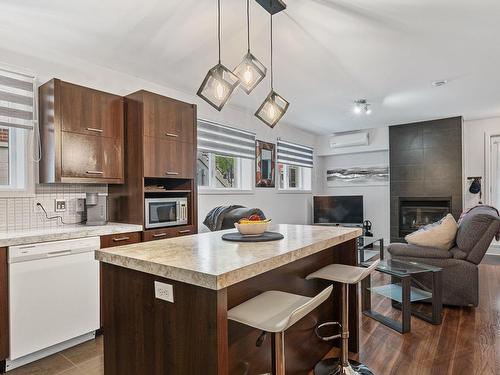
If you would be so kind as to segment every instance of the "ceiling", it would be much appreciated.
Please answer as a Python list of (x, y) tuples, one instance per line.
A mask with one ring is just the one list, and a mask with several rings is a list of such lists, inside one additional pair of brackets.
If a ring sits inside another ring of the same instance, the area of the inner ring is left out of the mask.
[[(500, 42), (500, 0), (288, 0), (288, 10), (275, 16), (275, 90), (292, 103), (283, 121), (319, 134), (387, 125), (462, 114), (467, 118), (482, 118), (500, 114)], [(216, 0), (72, 0), (0, 0), (0, 48), (30, 54), (57, 51), (60, 56), (72, 56), (190, 93), (195, 93), (208, 69), (217, 63), (216, 26)], [(246, 51), (245, 0), (222, 0), (222, 62), (231, 68), (237, 65)], [(251, 40), (253, 53), (269, 67), (269, 16), (258, 4), (251, 0)], [(269, 80), (265, 79), (249, 97), (239, 89), (229, 104), (253, 113), (269, 91)], [(355, 115), (352, 111), (352, 102), (365, 97), (372, 105), (372, 115)], [(435, 88), (431, 82), (443, 79), (450, 80), (446, 86)]]

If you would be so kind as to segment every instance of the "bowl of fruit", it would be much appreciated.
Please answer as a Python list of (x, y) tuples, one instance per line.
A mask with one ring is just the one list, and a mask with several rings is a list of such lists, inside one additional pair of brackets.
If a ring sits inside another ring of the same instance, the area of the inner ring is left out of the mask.
[(241, 235), (246, 236), (259, 236), (263, 234), (267, 230), (268, 226), (271, 221), (270, 219), (263, 219), (258, 215), (254, 214), (247, 218), (243, 218), (238, 221), (239, 222), (234, 224), (236, 228), (240, 233)]

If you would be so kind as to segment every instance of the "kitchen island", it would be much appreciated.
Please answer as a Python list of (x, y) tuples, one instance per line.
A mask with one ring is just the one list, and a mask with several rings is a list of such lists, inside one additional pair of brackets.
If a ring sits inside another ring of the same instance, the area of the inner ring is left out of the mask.
[[(258, 374), (271, 372), (271, 341), (268, 337), (260, 346), (256, 345), (261, 332), (227, 319), (227, 310), (267, 290), (277, 290), (310, 296), (315, 295), (329, 285), (323, 280), (305, 280), (306, 275), (330, 263), (357, 264), (356, 238), (361, 235), (361, 229), (299, 225), (273, 225), (270, 230), (282, 233), (285, 239), (272, 242), (250, 243), (229, 242), (221, 239), (222, 234), (230, 231), (215, 232), (99, 250), (95, 258), (101, 261), (103, 301), (104, 361), (106, 375), (131, 374), (221, 375)], [(314, 329), (320, 322), (338, 320), (340, 307), (337, 285), (330, 299), (305, 318), (298, 322), (286, 332), (286, 362), (287, 374), (306, 374), (338, 341), (324, 342), (315, 336)], [(357, 288), (353, 285), (350, 289), (350, 351), (358, 352), (358, 307)]]

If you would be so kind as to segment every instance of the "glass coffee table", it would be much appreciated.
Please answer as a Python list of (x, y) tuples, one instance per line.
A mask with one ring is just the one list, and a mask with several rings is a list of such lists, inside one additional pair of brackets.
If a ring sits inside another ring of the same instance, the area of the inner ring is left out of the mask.
[[(358, 254), (358, 259), (359, 263), (361, 263), (372, 260), (375, 256), (379, 255), (381, 260), (385, 259), (384, 258), (384, 242), (383, 238), (371, 237), (365, 236), (361, 236), (357, 238)], [(378, 242), (379, 244), (379, 251), (373, 250), (373, 245)]]
[[(380, 262), (376, 269), (377, 271), (391, 276), (391, 284), (371, 287), (371, 276), (366, 277), (361, 283), (362, 293), (362, 313), (401, 333), (405, 333), (411, 331), (411, 314), (433, 324), (441, 324), (442, 318), (442, 268), (415, 262), (388, 259)], [(374, 293), (384, 296), (392, 300), (392, 306), (402, 311), (402, 320), (398, 321), (373, 310), (371, 304), (371, 294)], [(423, 289), (418, 281), (412, 276), (429, 273), (432, 280), (432, 287), (431, 291)], [(415, 309), (412, 302), (430, 302), (432, 310), (429, 314)], [(373, 262), (370, 261), (361, 263), (361, 266), (367, 267)]]

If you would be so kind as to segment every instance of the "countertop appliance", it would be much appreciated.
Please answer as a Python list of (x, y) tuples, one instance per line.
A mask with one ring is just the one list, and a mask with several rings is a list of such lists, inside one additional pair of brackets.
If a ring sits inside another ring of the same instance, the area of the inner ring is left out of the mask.
[(94, 252), (100, 248), (100, 237), (87, 238), (8, 247), (9, 284), (10, 356), (6, 364), (8, 370), (12, 369), (95, 337), (95, 331), (100, 327), (99, 304), (99, 262), (94, 259)]
[(94, 226), (101, 225), (105, 225), (107, 222), (107, 204), (105, 195), (101, 195), (97, 193), (86, 193), (85, 203), (86, 221), (86, 225)]
[(173, 198), (149, 198), (145, 199), (145, 228), (156, 228), (188, 224), (188, 202), (186, 197), (177, 197)]

